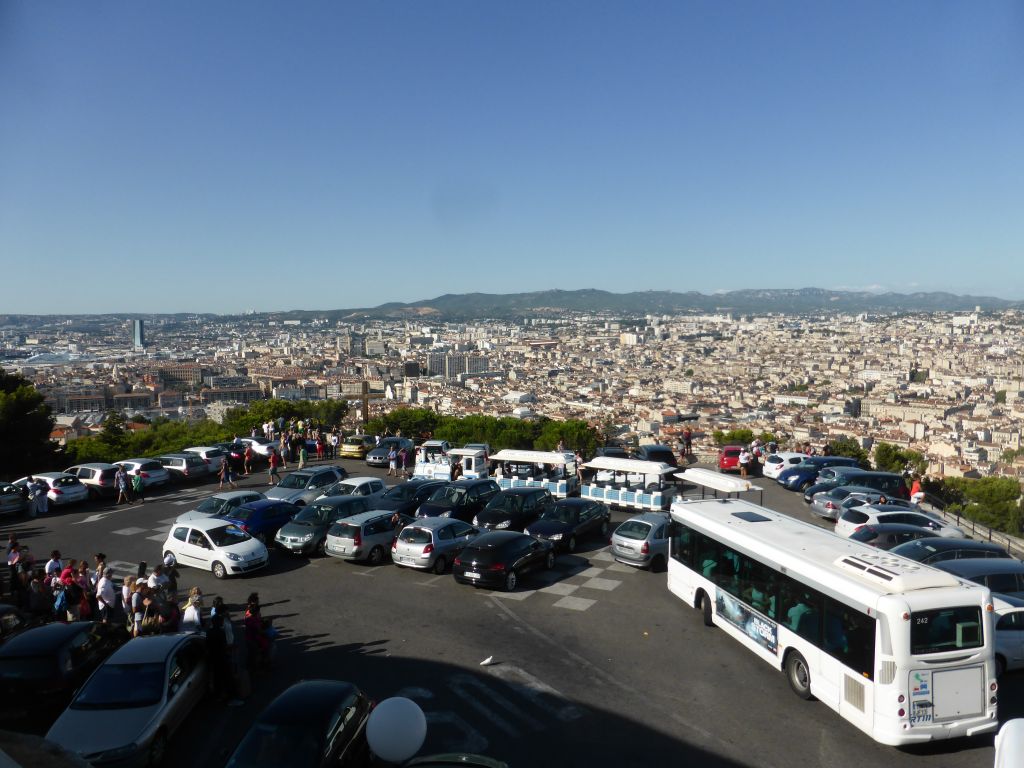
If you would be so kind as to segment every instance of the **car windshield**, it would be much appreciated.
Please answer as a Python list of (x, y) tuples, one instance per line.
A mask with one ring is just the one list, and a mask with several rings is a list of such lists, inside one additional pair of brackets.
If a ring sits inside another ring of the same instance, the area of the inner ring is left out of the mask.
[(462, 487), (450, 486), (445, 486), (440, 488), (431, 495), (430, 501), (435, 502), (447, 502), (456, 505), (460, 503), (466, 494), (466, 489)]
[(503, 494), (498, 495), (491, 499), (486, 506), (485, 511), (494, 511), (515, 512), (521, 509), (523, 505), (523, 497), (518, 495), (508, 494)]
[(307, 475), (296, 473), (289, 475), (280, 483), (278, 487), (289, 489), (301, 489), (305, 488), (308, 482), (309, 478)]
[(161, 701), (164, 692), (165, 668), (164, 663), (145, 663), (143, 664), (103, 664), (95, 673), (71, 704), (71, 709), (118, 709), (150, 706)]
[(875, 539), (880, 533), (878, 530), (870, 526), (864, 526), (850, 535), (850, 539), (858, 542), (867, 543)]
[(325, 504), (316, 504), (303, 508), (293, 519), (294, 522), (309, 523), (325, 523), (330, 521), (336, 513), (336, 509), (334, 506)]
[(574, 522), (574, 511), (565, 505), (556, 505), (544, 511), (540, 516), (540, 519), (565, 523), (570, 523)]
[(430, 531), (425, 529), (413, 527), (405, 527), (399, 535), (399, 539), (404, 542), (415, 544), (426, 544), (431, 543), (432, 539)]
[(412, 483), (404, 483), (390, 488), (384, 495), (385, 498), (402, 501), (406, 501), (414, 499), (420, 485)]
[(79, 479), (76, 477), (69, 476), (67, 477), (61, 477), (54, 480), (52, 484), (56, 487), (74, 485), (79, 483)]
[(329, 488), (329, 495), (334, 496), (343, 496), (352, 495), (355, 490), (356, 490), (357, 486), (349, 483), (336, 483)]
[(226, 768), (276, 768), (283, 765), (302, 766), (320, 765), (324, 746), (315, 728), (309, 724), (305, 725), (292, 723), (257, 722), (251, 728), (227, 764)]
[(646, 540), (651, 527), (648, 523), (633, 520), (631, 521), (626, 521), (615, 530), (615, 535), (634, 540)]
[(911, 653), (915, 655), (931, 654), (958, 650), (978, 648), (984, 645), (982, 617), (980, 606), (963, 606), (924, 611), (916, 611), (911, 614)]
[(345, 539), (353, 539), (360, 533), (360, 526), (355, 524), (345, 523), (336, 523), (329, 531), (329, 535), (335, 537)]
[(247, 521), (252, 518), (255, 510), (246, 506), (240, 506), (240, 507), (233, 509), (229, 507), (224, 510), (224, 515), (229, 516), (233, 519), (241, 521)]
[(234, 525), (226, 525), (206, 531), (208, 536), (215, 546), (220, 547), (225, 547), (249, 541), (251, 538), (246, 532)]
[(226, 500), (214, 497), (211, 497), (200, 503), (196, 509), (196, 511), (208, 514), (215, 515), (219, 513), (222, 508), (226, 507), (228, 503)]
[(29, 656), (25, 657), (14, 657), (0, 658), (0, 679), (7, 680), (41, 680), (52, 679), (59, 676), (56, 660), (54, 656)]

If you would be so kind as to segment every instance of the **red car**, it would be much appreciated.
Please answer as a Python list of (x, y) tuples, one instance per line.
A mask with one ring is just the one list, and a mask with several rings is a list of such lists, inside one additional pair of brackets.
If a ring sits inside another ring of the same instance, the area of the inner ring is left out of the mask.
[(739, 458), (744, 446), (731, 445), (722, 447), (719, 451), (718, 460), (718, 467), (720, 472), (725, 472), (729, 471), (736, 472), (740, 471)]

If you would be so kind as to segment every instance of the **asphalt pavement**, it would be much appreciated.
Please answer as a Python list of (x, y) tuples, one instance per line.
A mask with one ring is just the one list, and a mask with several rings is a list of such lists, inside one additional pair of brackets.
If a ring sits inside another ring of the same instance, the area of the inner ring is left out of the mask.
[[(930, 765), (978, 768), (992, 765), (991, 737), (900, 750), (879, 745), (820, 703), (803, 701), (790, 692), (784, 676), (716, 629), (704, 628), (701, 616), (666, 591), (666, 577), (614, 563), (603, 540), (582, 541), (577, 554), (560, 556), (554, 571), (526, 581), (513, 594), (495, 593), (455, 583), (451, 576), (421, 573), (388, 565), (372, 567), (325, 558), (298, 557), (272, 548), (270, 567), (247, 576), (219, 581), (209, 573), (181, 567), (180, 590), (199, 585), (209, 599), (220, 594), (239, 622), (247, 595), (255, 590), (280, 633), (273, 667), (254, 676), (252, 694), (240, 708), (206, 702), (190, 717), (172, 741), (168, 764), (188, 764), (193, 768), (220, 767), (254, 717), (279, 692), (299, 679), (328, 678), (350, 680), (377, 700), (400, 694), (418, 700), (428, 717), (428, 737), (423, 751), (480, 751), (518, 766), (819, 766), (862, 768)], [(174, 518), (218, 490), (216, 481), (152, 492), (143, 504), (119, 507), (96, 502), (34, 520), (11, 521), (7, 526), (44, 561), (54, 547), (68, 557), (82, 558), (103, 551), (119, 576), (134, 572), (138, 562), (159, 563), (162, 543)], [(762, 478), (765, 505), (807, 520), (811, 518), (801, 498)], [(1024, 716), (1024, 678), (1007, 675), (1000, 690), (1002, 717)], [(353, 476), (387, 474), (360, 461), (337, 460)], [(238, 480), (241, 488), (266, 488), (266, 472)], [(614, 524), (630, 516), (615, 510)]]

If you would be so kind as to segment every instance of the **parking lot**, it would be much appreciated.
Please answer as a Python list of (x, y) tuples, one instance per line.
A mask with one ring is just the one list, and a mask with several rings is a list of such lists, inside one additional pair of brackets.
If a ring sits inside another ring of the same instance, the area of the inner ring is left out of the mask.
[[(275, 695), (295, 680), (323, 677), (351, 680), (377, 700), (400, 694), (418, 700), (429, 718), (427, 751), (481, 751), (516, 765), (647, 765), (656, 760), (667, 764), (889, 766), (929, 763), (946, 766), (991, 766), (991, 739), (935, 746), (923, 751), (900, 751), (878, 745), (822, 705), (793, 697), (783, 676), (717, 631), (704, 628), (699, 615), (666, 592), (665, 577), (615, 563), (604, 540), (581, 541), (578, 553), (559, 556), (554, 569), (526, 579), (513, 593), (493, 592), (454, 583), (452, 577), (387, 566), (372, 567), (326, 558), (305, 558), (273, 549), (269, 567), (245, 577), (218, 581), (210, 573), (181, 568), (180, 589), (198, 584), (207, 595), (223, 595), (238, 621), (247, 594), (256, 590), (281, 633), (273, 667), (253, 677), (253, 693), (242, 707), (229, 708), (208, 701), (190, 718), (171, 745), (171, 763), (187, 761), (199, 766), (220, 766), (253, 717)], [(153, 493), (144, 504), (127, 507), (94, 504), (9, 526), (40, 558), (56, 547), (69, 557), (89, 557), (102, 550), (119, 576), (135, 572), (138, 561), (159, 562), (162, 544), (175, 517), (217, 490), (214, 482)], [(809, 520), (803, 500), (763, 479), (766, 505)], [(1024, 715), (1019, 681), (1010, 676), (1000, 690), (1004, 714)], [(351, 476), (385, 474), (358, 461), (340, 460)], [(240, 487), (266, 488), (265, 472), (241, 479)], [(616, 510), (615, 524), (630, 516)]]

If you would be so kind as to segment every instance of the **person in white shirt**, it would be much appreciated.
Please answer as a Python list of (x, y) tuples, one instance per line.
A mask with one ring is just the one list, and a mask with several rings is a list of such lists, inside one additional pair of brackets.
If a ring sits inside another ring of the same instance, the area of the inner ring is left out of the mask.
[(186, 604), (180, 629), (184, 632), (196, 632), (202, 630), (202, 617), (201, 612), (203, 599), (202, 590), (198, 587), (192, 587)]
[(160, 590), (165, 587), (169, 580), (163, 571), (163, 564), (157, 564), (154, 568), (148, 579), (148, 585), (151, 589)]
[(116, 595), (112, 578), (113, 574), (111, 568), (107, 567), (98, 581), (96, 595), (99, 616), (101, 621), (108, 624), (115, 607)]
[(745, 447), (741, 452), (738, 459), (740, 468), (740, 473), (741, 477), (747, 477), (750, 463), (754, 457), (752, 455)]

